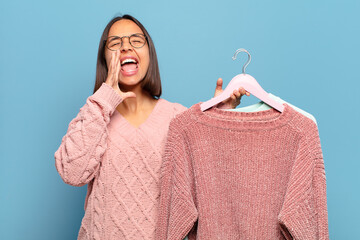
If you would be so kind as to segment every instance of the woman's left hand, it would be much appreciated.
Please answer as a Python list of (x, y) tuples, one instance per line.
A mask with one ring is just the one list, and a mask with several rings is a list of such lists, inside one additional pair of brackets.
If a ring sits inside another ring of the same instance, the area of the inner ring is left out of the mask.
[[(237, 107), (240, 103), (241, 97), (244, 95), (250, 96), (250, 93), (245, 90), (245, 89), (241, 87), (237, 90), (234, 90), (229, 99), (226, 100), (221, 103), (218, 104), (218, 107), (224, 109), (233, 109)], [(214, 96), (215, 97), (221, 94), (224, 90), (222, 89), (223, 81), (221, 78), (218, 78), (216, 86)]]

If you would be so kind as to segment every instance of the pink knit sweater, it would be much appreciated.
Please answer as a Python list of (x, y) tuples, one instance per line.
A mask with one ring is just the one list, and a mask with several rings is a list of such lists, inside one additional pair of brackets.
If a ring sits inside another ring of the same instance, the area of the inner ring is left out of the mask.
[(318, 131), (314, 122), (286, 105), (283, 114), (272, 109), (260, 112), (245, 113), (241, 112), (228, 112), (214, 108), (201, 113), (199, 103), (178, 116), (171, 122), (166, 145), (162, 171), (160, 206), (156, 237), (160, 240), (182, 240), (189, 232), (189, 239), (219, 239), (223, 240), (238, 239), (328, 239), (328, 230), (325, 171)]
[(85, 213), (77, 239), (117, 240), (122, 239), (154, 239), (159, 197), (159, 183), (161, 158), (170, 121), (176, 114), (185, 110), (183, 106), (160, 99), (145, 123), (136, 128), (129, 124), (115, 109), (123, 100), (110, 86), (103, 84), (97, 92), (88, 98), (86, 103), (81, 109), (76, 118), (72, 120), (59, 148), (55, 154), (56, 167), (63, 180), (67, 183), (76, 186), (88, 185), (88, 191), (85, 203)]

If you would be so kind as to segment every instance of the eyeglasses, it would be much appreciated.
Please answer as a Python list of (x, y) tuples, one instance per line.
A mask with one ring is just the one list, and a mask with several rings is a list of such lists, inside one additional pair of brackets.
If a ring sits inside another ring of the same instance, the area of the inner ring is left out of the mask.
[(146, 36), (142, 34), (137, 33), (129, 36), (125, 36), (121, 37), (117, 36), (110, 36), (106, 41), (106, 46), (109, 50), (113, 51), (117, 51), (118, 50), (122, 47), (123, 43), (123, 38), (128, 38), (129, 40), (130, 45), (135, 48), (140, 48), (144, 46), (147, 40), (146, 41)]

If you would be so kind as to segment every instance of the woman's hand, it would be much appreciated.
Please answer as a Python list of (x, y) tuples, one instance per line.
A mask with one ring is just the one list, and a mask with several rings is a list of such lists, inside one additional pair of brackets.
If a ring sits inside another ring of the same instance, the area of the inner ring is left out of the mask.
[[(245, 90), (245, 89), (241, 87), (237, 90), (234, 90), (229, 99), (228, 99), (223, 102), (218, 104), (218, 107), (221, 108), (225, 109), (236, 108), (240, 103), (241, 97), (244, 95), (250, 96), (250, 93)], [(216, 85), (214, 97), (215, 97), (221, 94), (223, 91), (222, 87), (223, 81), (221, 78), (219, 78)]]
[(136, 94), (133, 92), (122, 92), (119, 86), (119, 74), (121, 69), (120, 58), (120, 50), (112, 52), (111, 57), (110, 65), (108, 68), (108, 75), (106, 80), (105, 83), (109, 85), (121, 96), (123, 100), (130, 97), (136, 97)]

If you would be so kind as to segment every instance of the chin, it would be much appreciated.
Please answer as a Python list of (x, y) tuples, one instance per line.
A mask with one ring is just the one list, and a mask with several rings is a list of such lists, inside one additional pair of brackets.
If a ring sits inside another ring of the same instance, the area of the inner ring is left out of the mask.
[(133, 88), (138, 86), (141, 85), (142, 80), (137, 80), (133, 79), (135, 80), (119, 80), (119, 86), (125, 88)]

